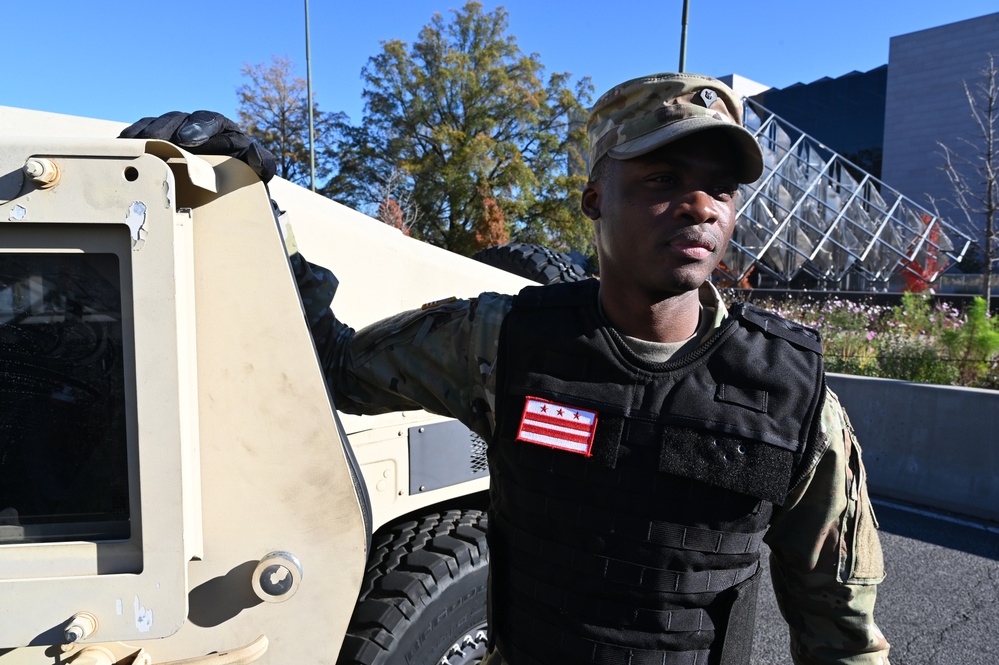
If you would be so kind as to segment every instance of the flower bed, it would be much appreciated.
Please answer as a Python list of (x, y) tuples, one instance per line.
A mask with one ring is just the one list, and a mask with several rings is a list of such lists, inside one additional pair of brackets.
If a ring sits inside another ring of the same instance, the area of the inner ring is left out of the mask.
[(840, 299), (819, 300), (804, 296), (764, 300), (754, 298), (754, 304), (819, 331), (824, 339), (826, 371), (919, 382), (994, 389), (999, 389), (999, 319), (990, 316), (985, 300), (977, 298), (963, 310), (945, 302), (934, 302), (929, 296), (907, 293), (902, 296), (902, 304), (895, 307), (880, 306), (869, 302)]

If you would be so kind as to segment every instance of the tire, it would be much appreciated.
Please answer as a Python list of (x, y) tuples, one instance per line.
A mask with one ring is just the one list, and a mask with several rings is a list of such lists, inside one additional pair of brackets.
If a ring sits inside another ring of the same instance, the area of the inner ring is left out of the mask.
[(574, 282), (586, 279), (585, 271), (566, 254), (539, 245), (527, 243), (513, 243), (483, 249), (473, 255), (473, 258), (481, 262), (517, 275), (546, 285), (563, 282)]
[(489, 551), (486, 542), (487, 516), (484, 512), (455, 510), (399, 524), (375, 536), (359, 599), (350, 622), (337, 663), (343, 665), (472, 665), (480, 662), (486, 652), (486, 595)]

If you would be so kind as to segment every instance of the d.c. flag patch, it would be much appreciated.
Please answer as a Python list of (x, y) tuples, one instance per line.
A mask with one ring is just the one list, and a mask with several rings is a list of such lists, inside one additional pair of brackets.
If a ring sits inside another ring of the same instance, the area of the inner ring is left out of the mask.
[(590, 456), (596, 428), (598, 413), (533, 397), (528, 396), (516, 439), (518, 440)]

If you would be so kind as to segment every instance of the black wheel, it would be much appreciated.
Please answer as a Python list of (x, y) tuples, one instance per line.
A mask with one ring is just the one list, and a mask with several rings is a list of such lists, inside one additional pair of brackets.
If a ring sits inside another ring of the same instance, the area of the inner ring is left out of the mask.
[(338, 660), (338, 664), (391, 665), (471, 665), (481, 662), (486, 650), (486, 598), (488, 555), (486, 540), (487, 515), (479, 510), (459, 511), (455, 510), (399, 524), (375, 536), (360, 594)]
[(527, 243), (513, 243), (483, 249), (473, 255), (474, 259), (500, 269), (543, 284), (580, 281), (586, 278), (584, 270), (570, 256), (539, 245)]

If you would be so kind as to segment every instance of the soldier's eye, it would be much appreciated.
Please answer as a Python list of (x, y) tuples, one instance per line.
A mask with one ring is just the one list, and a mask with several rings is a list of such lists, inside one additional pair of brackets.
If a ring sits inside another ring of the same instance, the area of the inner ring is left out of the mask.
[(715, 189), (715, 196), (722, 198), (729, 199), (733, 197), (738, 193), (739, 189), (738, 183), (724, 183), (719, 185)]
[(672, 185), (677, 183), (677, 179), (673, 174), (667, 173), (656, 173), (647, 178), (648, 181), (656, 184), (665, 185)]

